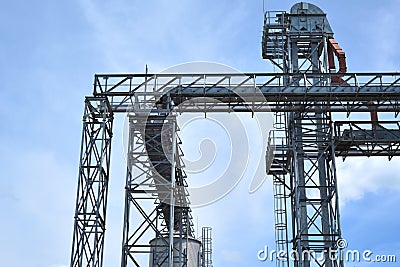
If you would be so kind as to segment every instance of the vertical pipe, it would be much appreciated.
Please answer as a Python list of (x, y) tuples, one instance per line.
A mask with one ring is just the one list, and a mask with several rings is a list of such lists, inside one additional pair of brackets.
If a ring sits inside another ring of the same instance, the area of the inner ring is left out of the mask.
[(298, 54), (298, 47), (296, 41), (291, 41), (291, 61), (293, 73), (297, 73), (299, 71)]
[(170, 192), (170, 215), (169, 236), (169, 266), (171, 267), (173, 266), (174, 240), (174, 219), (175, 203), (174, 199), (175, 179), (175, 168), (176, 138), (176, 131), (175, 122), (174, 120), (171, 124), (172, 149), (171, 162), (171, 182), (170, 187), (171, 185)]
[[(336, 160), (334, 156), (332, 156), (331, 162), (332, 170), (332, 179), (331, 183), (332, 185), (330, 188), (330, 196), (334, 195), (335, 206), (333, 211), (336, 215), (336, 219), (334, 229), (334, 234), (336, 234), (337, 238), (335, 241), (335, 243), (342, 237), (341, 230), (340, 218), (339, 205), (339, 196), (337, 179), (336, 166)], [(338, 261), (337, 267), (342, 267), (344, 266), (343, 261), (343, 256), (342, 252), (343, 248), (340, 248), (339, 260)], [(333, 137), (331, 140), (331, 155), (335, 155), (335, 147)]]
[(134, 144), (135, 140), (134, 141), (134, 136), (132, 133), (134, 125), (132, 121), (132, 118), (129, 118), (129, 128), (127, 150), (127, 156), (126, 154), (127, 160), (126, 176), (125, 191), (125, 197), (124, 216), (123, 233), (122, 244), (121, 267), (126, 267), (127, 265), (127, 254), (126, 250), (125, 245), (127, 242), (128, 235), (129, 229), (129, 215), (130, 211), (129, 188), (131, 177), (131, 171), (133, 171), (131, 166), (131, 158), (132, 148)]
[[(326, 155), (323, 142), (325, 137), (329, 134), (326, 128), (326, 118), (322, 112), (315, 112), (316, 122), (316, 137), (318, 152), (317, 164), (318, 164), (318, 178), (320, 196), (321, 214), (321, 221), (322, 231), (324, 243), (324, 247), (327, 249), (331, 246), (330, 242), (329, 232), (330, 234), (329, 227), (330, 227), (329, 222), (330, 221), (329, 214), (328, 206), (327, 183), (326, 160)], [(312, 46), (313, 55), (312, 53), (312, 66), (313, 72), (321, 72), (319, 66), (319, 62), (318, 43), (313, 41)], [(331, 267), (331, 261), (328, 253), (324, 253), (325, 259), (325, 267)], [(314, 80), (314, 84), (320, 82), (316, 77)], [(325, 103), (317, 103), (322, 105)]]
[[(318, 154), (318, 166), (319, 184), (321, 212), (321, 220), (322, 230), (324, 242), (324, 247), (328, 250), (331, 246), (331, 239), (329, 235), (330, 233), (330, 228), (329, 221), (330, 223), (328, 204), (328, 196), (327, 192), (328, 188), (327, 181), (326, 160), (326, 155), (325, 150), (322, 143), (329, 140), (323, 140), (329, 133), (325, 133), (326, 129), (324, 129), (325, 125), (324, 122), (325, 118), (323, 117), (322, 113), (316, 113), (317, 121), (317, 132)], [(325, 258), (325, 267), (331, 267), (332, 263), (328, 254), (330, 253), (324, 252)]]
[[(295, 216), (297, 232), (297, 236), (294, 236), (296, 243), (296, 247), (300, 257), (302, 257), (304, 247), (308, 247), (308, 233), (307, 210), (307, 199), (305, 185), (304, 160), (302, 124), (302, 112), (294, 112), (291, 117), (292, 117), (291, 125), (292, 129), (291, 131), (293, 135), (292, 137), (295, 166), (295, 204)], [(298, 45), (296, 41), (291, 41), (291, 62), (293, 69), (293, 73), (299, 73), (298, 50)], [(302, 267), (309, 267), (310, 265), (309, 259), (304, 259), (300, 258), (298, 264)], [(299, 85), (299, 78), (296, 78), (294, 85)]]
[[(298, 224), (298, 231), (299, 236), (297, 237), (299, 241), (298, 248), (299, 254), (302, 258), (304, 248), (308, 249), (309, 244), (308, 241), (308, 222), (307, 205), (306, 182), (304, 166), (303, 136), (302, 127), (301, 114), (297, 114), (295, 121), (295, 135), (298, 139), (295, 143), (295, 148), (296, 152), (295, 159), (297, 163), (297, 183), (296, 185), (298, 193), (297, 197), (298, 205)], [(310, 259), (308, 257), (300, 260), (303, 263), (302, 267), (310, 267)]]

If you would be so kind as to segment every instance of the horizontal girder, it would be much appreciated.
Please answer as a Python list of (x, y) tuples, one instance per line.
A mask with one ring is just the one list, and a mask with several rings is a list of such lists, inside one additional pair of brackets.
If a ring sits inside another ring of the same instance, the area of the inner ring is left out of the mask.
[[(331, 112), (367, 112), (371, 111), (396, 112), (400, 110), (400, 73), (348, 73), (344, 74), (332, 73), (303, 73), (289, 74), (261, 73), (203, 74), (197, 73), (193, 74), (104, 74), (95, 76), (94, 96), (108, 96), (114, 112), (139, 111), (149, 111), (154, 110), (157, 101), (167, 96), (171, 101), (172, 107), (181, 112), (186, 111), (194, 112), (213, 111), (249, 111), (253, 112), (272, 111), (298, 111), (311, 110)], [(315, 106), (315, 102), (324, 102), (324, 106)], [(340, 75), (341, 83), (333, 82)]]

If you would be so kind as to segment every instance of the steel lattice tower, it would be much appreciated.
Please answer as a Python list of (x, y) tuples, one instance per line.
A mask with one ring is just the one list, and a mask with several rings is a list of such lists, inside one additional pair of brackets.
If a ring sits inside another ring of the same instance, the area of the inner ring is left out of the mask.
[[(400, 73), (347, 73), (344, 53), (333, 38), (333, 32), (323, 11), (312, 4), (300, 3), (293, 6), (290, 12), (266, 12), (263, 39), (263, 57), (274, 63), (282, 73), (257, 73), (235, 74), (231, 73), (151, 74), (95, 74), (93, 95), (85, 98), (82, 140), (71, 263), (71, 267), (102, 267), (107, 204), (108, 182), (110, 178), (110, 162), (113, 118), (117, 113), (129, 114), (129, 139), (125, 196), (125, 209), (121, 266), (138, 266), (142, 254), (149, 256), (149, 266), (190, 266), (188, 248), (199, 244), (195, 241), (185, 174), (182, 162), (176, 115), (182, 112), (275, 112), (275, 130), (270, 133), (267, 155), (272, 168), (267, 173), (273, 178), (274, 190), (276, 243), (279, 250), (289, 252), (292, 248), (300, 254), (312, 250), (325, 256), (323, 261), (318, 261), (313, 255), (293, 261), (295, 266), (343, 266), (342, 260), (330, 260), (330, 250), (336, 250), (341, 237), (335, 157), (362, 156), (384, 156), (391, 157), (400, 155), (400, 121), (377, 121), (376, 112), (394, 112), (396, 119), (400, 109)], [(371, 113), (371, 121), (333, 121), (332, 115), (336, 112), (345, 113), (360, 112)], [(277, 266), (290, 266), (291, 261), (277, 261)], [(336, 73), (334, 59), (336, 55), (340, 67)], [(200, 262), (204, 255), (195, 255)]]
[(212, 238), (211, 234), (212, 232), (212, 228), (210, 227), (203, 227), (202, 230), (202, 257), (203, 255), (202, 266), (200, 267), (213, 267), (212, 258)]
[[(337, 249), (336, 244), (341, 237), (338, 203), (336, 173), (331, 115), (329, 111), (309, 111), (305, 110), (276, 115), (275, 123), (280, 126), (285, 115), (285, 127), (279, 127), (276, 135), (280, 135), (280, 144), (276, 147), (275, 164), (270, 171), (274, 181), (277, 248), (288, 253), (287, 200), (290, 195), (291, 211), (292, 248), (303, 258), (295, 261), (295, 265), (310, 267), (310, 261), (317, 262), (316, 256), (308, 255), (308, 251), (325, 254), (324, 261), (316, 264), (329, 267), (343, 265), (340, 261), (330, 261), (329, 252)], [(263, 57), (270, 60), (285, 74), (322, 73), (330, 73), (329, 48), (333, 39), (333, 32), (324, 13), (316, 6), (306, 3), (298, 3), (291, 8), (290, 13), (282, 12), (267, 12), (265, 18), (263, 41)], [(333, 79), (313, 78), (310, 82), (315, 86), (332, 83)], [(299, 80), (288, 77), (283, 80), (285, 85), (299, 85)], [(330, 104), (323, 100), (309, 103), (317, 108)], [(278, 266), (290, 264), (288, 259), (284, 261), (277, 261)]]

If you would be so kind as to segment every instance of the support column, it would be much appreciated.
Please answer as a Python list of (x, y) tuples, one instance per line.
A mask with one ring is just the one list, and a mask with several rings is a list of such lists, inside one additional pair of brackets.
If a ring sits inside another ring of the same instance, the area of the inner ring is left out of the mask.
[(294, 182), (293, 183), (294, 192), (292, 197), (294, 234), (293, 235), (294, 241), (293, 245), (299, 256), (299, 261), (295, 266), (324, 266), (329, 267), (342, 265), (341, 260), (332, 257), (335, 252), (337, 241), (341, 235), (339, 221), (339, 216), (337, 192), (337, 184), (334, 160), (333, 135), (329, 114), (305, 112), (293, 122), (289, 129), (294, 133), (293, 140)]
[(85, 100), (85, 107), (83, 119), (83, 125), (81, 149), (76, 206), (71, 260), (70, 267), (103, 267), (104, 236), (106, 227), (106, 215), (110, 162), (113, 116), (113, 113), (106, 97), (87, 97)]
[(186, 176), (182, 168), (181, 156), (178, 147), (177, 123), (175, 115), (166, 116), (162, 111), (158, 114), (152, 114), (148, 116), (132, 115), (129, 118), (128, 165), (127, 170), (124, 225), (121, 267), (134, 266), (144, 266), (143, 262), (146, 258), (150, 267), (167, 267), (171, 266), (180, 267), (187, 266), (188, 259), (186, 253), (188, 237), (194, 235), (191, 223), (190, 210), (185, 189), (186, 184), (184, 180)]

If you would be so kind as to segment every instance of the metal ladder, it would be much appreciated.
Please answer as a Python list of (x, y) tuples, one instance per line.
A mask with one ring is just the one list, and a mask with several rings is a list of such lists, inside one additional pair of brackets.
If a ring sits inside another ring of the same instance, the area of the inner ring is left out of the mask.
[[(284, 251), (288, 256), (288, 230), (287, 221), (288, 223), (287, 207), (289, 199), (289, 188), (287, 185), (286, 177), (288, 173), (289, 163), (289, 150), (287, 144), (285, 124), (285, 113), (281, 112), (276, 112), (274, 115), (274, 130), (270, 132), (268, 143), (267, 155), (273, 156), (271, 165), (268, 174), (272, 175), (273, 181), (274, 203), (275, 234), (275, 236), (277, 255), (281, 255), (279, 251)], [(289, 261), (284, 258), (276, 258), (276, 267), (285, 267), (289, 266)]]

